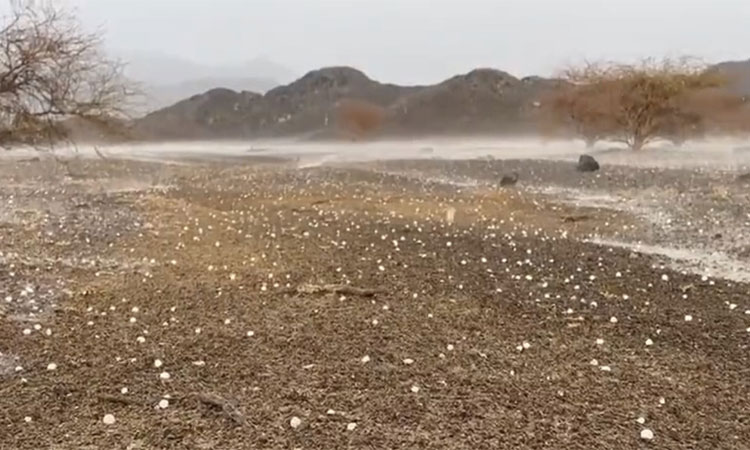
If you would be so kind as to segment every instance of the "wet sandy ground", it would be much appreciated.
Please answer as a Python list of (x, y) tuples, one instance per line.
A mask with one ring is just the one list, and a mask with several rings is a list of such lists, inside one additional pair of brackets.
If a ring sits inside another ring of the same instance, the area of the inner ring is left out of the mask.
[[(638, 168), (605, 165), (600, 174), (577, 174), (570, 163), (555, 161), (339, 161), (303, 168), (304, 160), (236, 157), (197, 162), (198, 157), (175, 164), (81, 159), (63, 167), (50, 161), (2, 163), (0, 170), (6, 182), (0, 190), (0, 313), (0, 447), (17, 449), (256, 448), (747, 448), (750, 412), (750, 307), (747, 284), (737, 281), (748, 263), (742, 235), (732, 233), (747, 227), (747, 187), (736, 181), (737, 170)], [(593, 245), (592, 240), (665, 246), (721, 253), (742, 267), (727, 275), (727, 267), (695, 267), (613, 246)], [(520, 183), (510, 190), (497, 187), (499, 174), (518, 171)]]

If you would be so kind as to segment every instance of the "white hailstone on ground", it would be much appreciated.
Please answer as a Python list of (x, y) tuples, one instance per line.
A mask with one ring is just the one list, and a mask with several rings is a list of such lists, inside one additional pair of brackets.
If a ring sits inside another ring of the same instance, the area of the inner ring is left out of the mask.
[(139, 312), (139, 308), (136, 306), (131, 309), (131, 311), (132, 313), (137, 314)]
[(32, 330), (30, 329), (24, 329), (22, 332), (22, 334), (27, 336), (31, 334), (32, 332)]
[(645, 345), (648, 346), (652, 346), (653, 344), (652, 338), (651, 340), (650, 338), (646, 340)]
[(593, 358), (590, 362), (590, 365), (594, 366), (598, 366), (599, 364), (598, 360), (594, 359)]
[(40, 324), (35, 324), (33, 328), (35, 329), (33, 330), (40, 331), (42, 327), (41, 326)]
[(641, 431), (640, 435), (641, 439), (645, 440), (649, 440), (649, 441), (654, 439), (654, 434), (652, 430), (646, 428)]
[(357, 425), (357, 424), (353, 422), (348, 424), (347, 425), (347, 430), (350, 431), (354, 431), (356, 429)]
[(403, 363), (406, 365), (410, 365), (414, 364), (415, 361), (413, 359), (409, 358), (405, 359), (404, 358)]
[(615, 277), (618, 278), (622, 277), (622, 276), (621, 272), (616, 272)]
[(53, 371), (57, 369), (58, 368), (57, 364), (53, 363), (51, 363), (47, 366), (47, 370), (49, 371)]
[(599, 345), (600, 346), (604, 344), (604, 339), (599, 338), (599, 339), (596, 340), (596, 345)]
[(420, 390), (419, 386), (415, 385), (414, 384), (411, 388), (411, 392), (414, 393), (418, 393)]
[(137, 342), (142, 344), (145, 343), (146, 340), (145, 337), (141, 336), (138, 336), (136, 340), (137, 340)]
[(636, 421), (637, 421), (637, 423), (642, 425), (645, 424), (646, 420), (645, 418), (641, 416), (642, 417), (638, 417)]
[(123, 387), (120, 392), (124, 395), (128, 393), (129, 391), (130, 390), (126, 387)]
[(523, 350), (527, 350), (531, 348), (531, 344), (529, 342), (525, 341), (522, 344), (522, 348)]
[(663, 274), (661, 278), (662, 280), (663, 281), (668, 281), (669, 279), (668, 275), (664, 274), (664, 276)]
[(229, 276), (230, 280), (232, 281), (236, 280), (236, 274), (232, 273)]
[(131, 317), (129, 320), (130, 323), (136, 323), (137, 321), (138, 320), (134, 317)]
[(168, 372), (162, 372), (159, 377), (160, 377), (161, 380), (168, 380), (172, 377), (171, 376)]
[(52, 330), (48, 328), (45, 331), (45, 335), (47, 336), (51, 336), (52, 334)]
[(606, 372), (611, 372), (611, 370), (612, 370), (610, 366), (602, 366), (601, 365), (600, 370)]
[(201, 367), (205, 366), (205, 362), (201, 360), (197, 360), (199, 361), (194, 361), (193, 364), (194, 366)]
[(160, 359), (156, 359), (153, 364), (155, 368), (159, 368), (162, 367), (163, 363)]
[(730, 304), (729, 307), (730, 310), (735, 310), (737, 307), (737, 305), (735, 304)]
[(202, 330), (199, 326), (198, 328), (197, 328), (193, 331), (195, 331), (195, 334), (200, 334)]
[(249, 337), (253, 337), (255, 335), (254, 331), (247, 331), (246, 336)]
[(666, 402), (665, 398), (663, 397), (662, 397), (659, 399), (659, 403), (660, 405), (664, 405)]
[(291, 428), (296, 429), (302, 424), (302, 423), (301, 419), (295, 416), (291, 418), (289, 423), (290, 423)]
[(33, 417), (27, 416), (23, 418), (26, 423), (31, 423), (33, 419), (31, 418)]
[(371, 360), (371, 358), (367, 355), (365, 355), (365, 356), (361, 358), (361, 362), (365, 364), (370, 362)]
[(225, 319), (224, 322), (225, 325), (230, 325), (231, 323), (231, 319)]
[(693, 316), (691, 315), (685, 315), (684, 320), (687, 322), (691, 322), (693, 320)]
[(373, 319), (372, 321), (372, 325), (375, 326), (376, 326), (380, 323), (379, 322), (377, 319)]
[(447, 356), (443, 353), (441, 353), (437, 356), (441, 359), (445, 359), (446, 357)]
[(448, 344), (446, 348), (447, 348), (448, 351), (453, 351), (455, 348), (453, 344)]
[(326, 413), (328, 415), (335, 415), (336, 413), (336, 411), (332, 409), (328, 409)]
[(159, 409), (165, 409), (169, 407), (169, 402), (167, 399), (163, 399), (159, 401), (158, 406)]
[(106, 414), (103, 418), (102, 420), (105, 425), (111, 425), (115, 424), (116, 420), (114, 415), (110, 414)]

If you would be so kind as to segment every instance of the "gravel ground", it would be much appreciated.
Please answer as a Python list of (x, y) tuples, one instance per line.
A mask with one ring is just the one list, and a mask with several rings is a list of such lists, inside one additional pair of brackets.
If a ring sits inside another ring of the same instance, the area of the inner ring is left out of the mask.
[[(0, 297), (4, 318), (0, 326), (0, 449), (177, 449), (334, 448), (565, 449), (700, 448), (747, 449), (750, 442), (750, 300), (748, 284), (674, 270), (661, 259), (619, 248), (583, 242), (589, 238), (658, 242), (690, 230), (682, 242), (732, 242), (728, 229), (742, 225), (748, 192), (728, 173), (607, 168), (597, 175), (577, 175), (568, 164), (526, 161), (422, 161), (295, 169), (285, 162), (237, 160), (189, 165), (103, 161), (74, 161), (64, 171), (46, 162), (6, 162), (0, 166), (6, 185), (0, 189)], [(638, 205), (652, 195), (679, 230), (636, 209), (569, 200), (560, 188), (618, 197), (629, 191)], [(499, 173), (519, 171), (519, 187), (500, 190), (494, 181)]]

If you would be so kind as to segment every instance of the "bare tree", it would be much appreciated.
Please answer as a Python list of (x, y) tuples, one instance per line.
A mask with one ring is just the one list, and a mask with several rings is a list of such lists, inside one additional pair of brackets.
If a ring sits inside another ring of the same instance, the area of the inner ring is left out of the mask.
[(73, 14), (49, 2), (28, 0), (11, 0), (11, 13), (3, 18), (0, 30), (0, 145), (5, 146), (21, 143), (40, 145), (67, 138), (70, 130), (65, 125), (66, 121), (73, 119), (86, 121), (99, 126), (109, 126), (124, 117), (126, 100), (135, 92), (124, 77), (122, 64), (105, 56), (102, 49), (102, 34), (84, 32)]
[(568, 116), (578, 127), (598, 133), (597, 137), (624, 143), (633, 149), (639, 150), (655, 139), (673, 137), (680, 140), (690, 135), (684, 130), (699, 129), (705, 111), (687, 108), (686, 100), (695, 92), (718, 87), (723, 83), (720, 78), (706, 71), (704, 66), (684, 57), (683, 59), (645, 60), (635, 64), (599, 63), (571, 69), (565, 72), (565, 77), (570, 84), (564, 98), (569, 100), (556, 102), (552, 106), (560, 112), (559, 116)]

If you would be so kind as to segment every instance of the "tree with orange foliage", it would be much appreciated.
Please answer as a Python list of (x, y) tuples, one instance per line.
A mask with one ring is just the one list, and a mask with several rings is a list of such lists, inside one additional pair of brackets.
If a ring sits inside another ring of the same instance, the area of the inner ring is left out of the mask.
[(700, 129), (707, 112), (704, 108), (690, 107), (690, 97), (697, 93), (722, 86), (722, 80), (714, 74), (709, 73), (704, 66), (684, 58), (679, 60), (667, 59), (659, 61), (648, 59), (635, 64), (602, 63), (586, 65), (566, 71), (564, 75), (569, 84), (567, 90), (549, 105), (558, 119), (563, 118), (573, 125), (575, 130), (585, 137), (621, 142), (638, 151), (652, 141), (662, 138), (673, 138), (681, 140), (691, 134), (686, 131)]
[(372, 133), (382, 126), (385, 118), (385, 108), (363, 100), (346, 99), (339, 102), (337, 106), (338, 123), (341, 128), (355, 139), (360, 139)]

